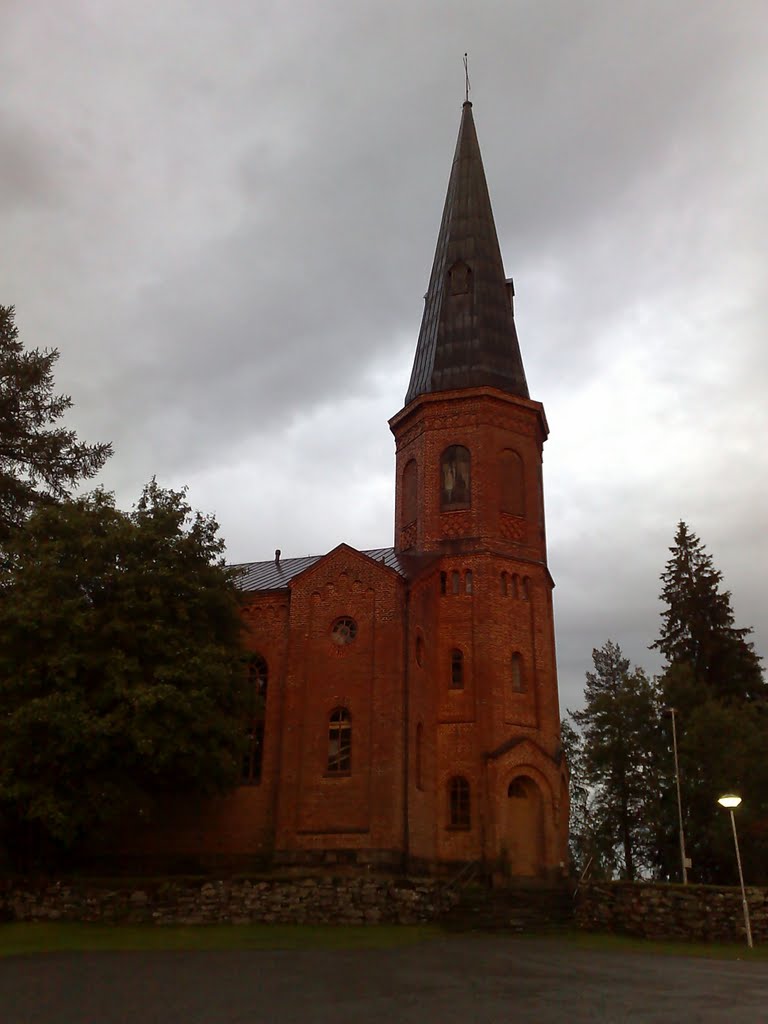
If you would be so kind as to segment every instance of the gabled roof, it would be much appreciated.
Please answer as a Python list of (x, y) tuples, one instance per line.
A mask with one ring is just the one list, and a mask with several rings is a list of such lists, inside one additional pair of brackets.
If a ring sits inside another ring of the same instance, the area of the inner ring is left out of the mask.
[(507, 285), (481, 156), (473, 119), (471, 102), (466, 101), (463, 106), (461, 122), (413, 367), (405, 405), (422, 394), (473, 387), (490, 386), (524, 398), (529, 396), (514, 323), (511, 282)]
[[(234, 581), (238, 589), (243, 592), (286, 589), (291, 581), (300, 574), (326, 556), (322, 554), (297, 558), (281, 558), (278, 563), (274, 559), (265, 561), (245, 563), (229, 566), (234, 572)], [(366, 550), (361, 553), (395, 571), (407, 578), (409, 574), (404, 561), (395, 554), (394, 548), (386, 548)]]

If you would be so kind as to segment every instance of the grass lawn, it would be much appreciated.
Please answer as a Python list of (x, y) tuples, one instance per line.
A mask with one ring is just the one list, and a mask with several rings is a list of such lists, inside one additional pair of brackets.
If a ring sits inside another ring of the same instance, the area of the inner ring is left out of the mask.
[[(13, 923), (0, 925), (0, 956), (65, 951), (198, 950), (316, 950), (389, 949), (442, 938), (471, 937), (457, 932), (446, 933), (437, 926), (387, 926), (217, 925), (182, 926), (146, 926), (63, 923)], [(566, 945), (585, 951), (690, 956), (717, 959), (768, 961), (768, 945), (748, 949), (745, 944), (715, 944), (653, 941), (621, 936), (573, 931), (529, 936)], [(525, 935), (498, 935), (499, 942), (525, 940)], [(471, 936), (480, 937), (488, 934), (474, 932)]]
[(0, 957), (8, 955), (60, 951), (140, 950), (283, 950), (385, 949), (427, 941), (443, 934), (440, 929), (430, 926), (335, 926), (257, 925), (144, 926), (65, 923), (12, 923), (0, 925)]

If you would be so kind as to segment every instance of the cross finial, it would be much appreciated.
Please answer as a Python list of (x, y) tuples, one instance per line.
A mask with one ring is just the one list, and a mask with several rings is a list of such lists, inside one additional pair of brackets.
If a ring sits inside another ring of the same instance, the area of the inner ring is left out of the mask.
[(470, 86), (469, 78), (468, 73), (468, 54), (465, 52), (463, 59), (464, 68), (465, 72), (465, 102), (469, 102)]

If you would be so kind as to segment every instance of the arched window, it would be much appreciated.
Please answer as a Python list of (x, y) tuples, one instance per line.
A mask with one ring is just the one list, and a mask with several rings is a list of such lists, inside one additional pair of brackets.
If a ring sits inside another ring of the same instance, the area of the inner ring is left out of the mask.
[(522, 692), (525, 688), (525, 684), (522, 657), (519, 652), (513, 652), (511, 660), (511, 680), (512, 690), (516, 692)]
[(405, 466), (402, 479), (402, 525), (406, 526), (416, 521), (417, 517), (418, 483), (418, 474), (416, 461), (412, 458)]
[(525, 515), (524, 473), (522, 459), (518, 452), (511, 449), (506, 449), (501, 452), (500, 461), (501, 493), (501, 510), (506, 513), (521, 517)]
[(518, 574), (513, 574), (512, 579), (512, 594), (513, 598), (518, 599), (520, 595), (520, 582)]
[(241, 774), (241, 782), (255, 784), (261, 781), (264, 735), (264, 721), (268, 682), (268, 667), (265, 658), (259, 654), (254, 654), (247, 660), (246, 675), (246, 739), (243, 755)]
[(351, 771), (351, 719), (348, 710), (344, 708), (337, 708), (331, 714), (329, 720), (328, 759), (328, 773), (347, 773)]
[(447, 593), (447, 573), (443, 571), (440, 574), (440, 591), (443, 596)]
[(473, 575), (472, 570), (467, 570), (465, 573), (465, 593), (470, 594), (473, 592)]
[(453, 649), (451, 653), (451, 689), (463, 689), (464, 685), (464, 659), (463, 652), (458, 649)]
[(441, 456), (441, 511), (469, 508), (470, 504), (471, 484), (470, 454), (467, 448), (459, 445), (453, 445), (446, 449)]
[(530, 600), (530, 581), (527, 576), (522, 579), (522, 584), (521, 595), (523, 600), (526, 601)]
[(469, 828), (471, 823), (470, 804), (470, 790), (468, 781), (463, 777), (452, 777), (449, 782), (449, 823), (451, 828)]
[(459, 571), (455, 570), (451, 573), (451, 589), (453, 594), (458, 594), (460, 591), (460, 575)]
[(423, 789), (423, 724), (418, 722), (416, 730), (415, 751), (415, 766), (416, 786), (419, 790)]

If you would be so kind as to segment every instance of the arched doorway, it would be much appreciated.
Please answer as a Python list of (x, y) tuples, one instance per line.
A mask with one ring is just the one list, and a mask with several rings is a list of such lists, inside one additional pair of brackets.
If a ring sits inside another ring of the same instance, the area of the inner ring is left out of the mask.
[(528, 776), (522, 775), (514, 778), (509, 784), (507, 792), (506, 811), (506, 824), (504, 840), (509, 863), (509, 871), (512, 876), (529, 877), (540, 875), (544, 866), (544, 831), (542, 798), (539, 786)]

